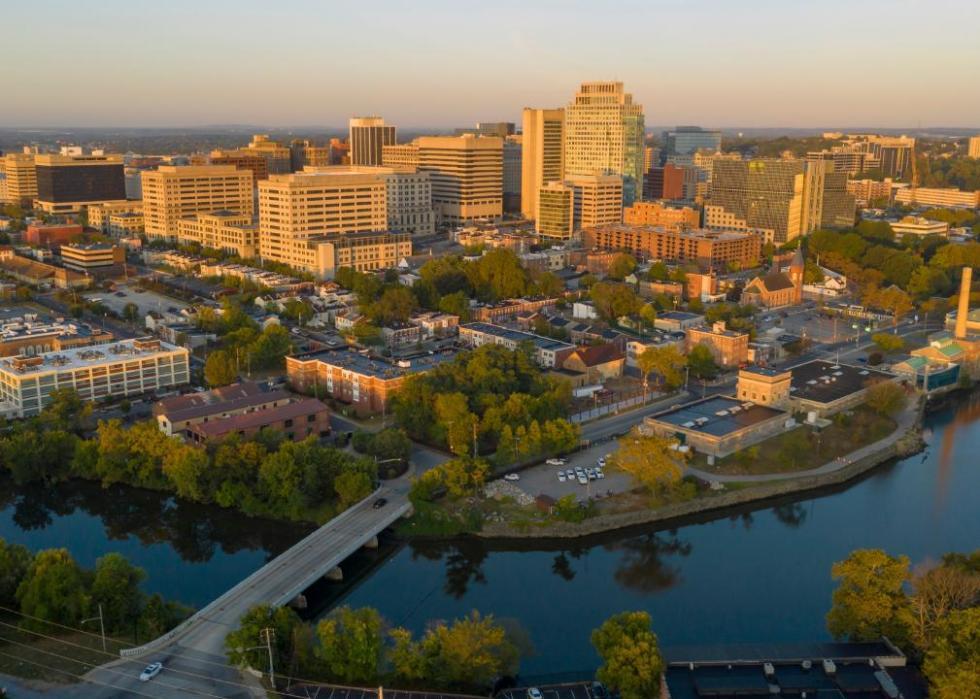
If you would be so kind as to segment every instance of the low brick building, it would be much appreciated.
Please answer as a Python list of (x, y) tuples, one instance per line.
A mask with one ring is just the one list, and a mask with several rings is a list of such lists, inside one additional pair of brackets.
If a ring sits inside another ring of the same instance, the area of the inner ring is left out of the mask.
[(271, 429), (281, 432), (288, 440), (301, 441), (309, 437), (327, 437), (330, 433), (329, 410), (325, 404), (315, 398), (303, 398), (277, 407), (243, 413), (212, 421), (195, 423), (186, 430), (191, 440), (198, 443), (207, 443), (224, 439), (236, 435), (243, 439), (253, 438), (261, 429)]

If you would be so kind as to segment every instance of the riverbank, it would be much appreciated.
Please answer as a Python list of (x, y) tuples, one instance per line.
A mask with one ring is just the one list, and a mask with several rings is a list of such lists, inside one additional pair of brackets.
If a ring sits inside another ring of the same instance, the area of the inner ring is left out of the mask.
[[(668, 504), (655, 508), (595, 515), (577, 523), (556, 520), (542, 526), (518, 526), (506, 521), (487, 522), (473, 535), (487, 539), (574, 539), (654, 523), (662, 523), (707, 513), (722, 513), (727, 509), (784, 497), (843, 485), (894, 459), (909, 456), (922, 450), (921, 424), (925, 402), (919, 401), (911, 410), (911, 420), (899, 420), (895, 431), (878, 441), (853, 452), (858, 456), (841, 463), (834, 463), (799, 474), (774, 474), (770, 480), (732, 481), (726, 483), (730, 490), (708, 492), (688, 501)], [(712, 474), (698, 471), (697, 476), (704, 479), (714, 479)]]

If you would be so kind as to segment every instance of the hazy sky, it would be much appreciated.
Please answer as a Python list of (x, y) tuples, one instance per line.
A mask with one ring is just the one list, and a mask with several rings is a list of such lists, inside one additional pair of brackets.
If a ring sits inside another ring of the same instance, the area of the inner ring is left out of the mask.
[(0, 126), (187, 126), (221, 123), (337, 126), (355, 114), (377, 114), (402, 127), (467, 125), (478, 120), (518, 120), (522, 106), (558, 106), (567, 103), (581, 80), (621, 79), (645, 109), (647, 124), (698, 124), (716, 126), (980, 126), (980, 2), (976, 0), (419, 0), (403, 2), (376, 0), (12, 0), (3, 9), (3, 57), (0, 61)]

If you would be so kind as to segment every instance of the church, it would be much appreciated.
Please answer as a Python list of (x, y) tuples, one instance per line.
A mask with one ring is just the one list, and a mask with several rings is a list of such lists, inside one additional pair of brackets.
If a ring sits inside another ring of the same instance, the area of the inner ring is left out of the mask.
[(742, 292), (741, 300), (742, 304), (750, 304), (764, 308), (772, 308), (801, 304), (803, 299), (803, 288), (805, 265), (802, 249), (798, 247), (786, 272), (776, 270), (755, 278), (750, 281)]

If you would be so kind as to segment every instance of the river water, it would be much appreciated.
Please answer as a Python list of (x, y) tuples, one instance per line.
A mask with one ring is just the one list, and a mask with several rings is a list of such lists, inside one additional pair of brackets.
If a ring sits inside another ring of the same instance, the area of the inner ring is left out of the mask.
[[(623, 610), (648, 609), (663, 645), (825, 639), (824, 617), (833, 587), (829, 567), (857, 547), (881, 547), (894, 554), (905, 553), (918, 565), (953, 550), (966, 551), (980, 547), (980, 395), (976, 394), (926, 418), (926, 452), (881, 468), (859, 482), (839, 490), (658, 528), (654, 526), (577, 542), (502, 544), (468, 540), (446, 543), (417, 543), (358, 554), (344, 566), (347, 582), (321, 588), (319, 603), (376, 606), (391, 623), (422, 630), (429, 619), (458, 617), (473, 609), (521, 622), (536, 650), (521, 666), (529, 674), (582, 670), (594, 666), (595, 660), (588, 633), (610, 615)], [(256, 520), (216, 509), (179, 503), (160, 494), (74, 483), (53, 489), (4, 487), (0, 495), (0, 536), (36, 549), (64, 545), (86, 566), (107, 551), (118, 550), (148, 571), (146, 588), (195, 606), (205, 604), (303, 535), (303, 528)]]

